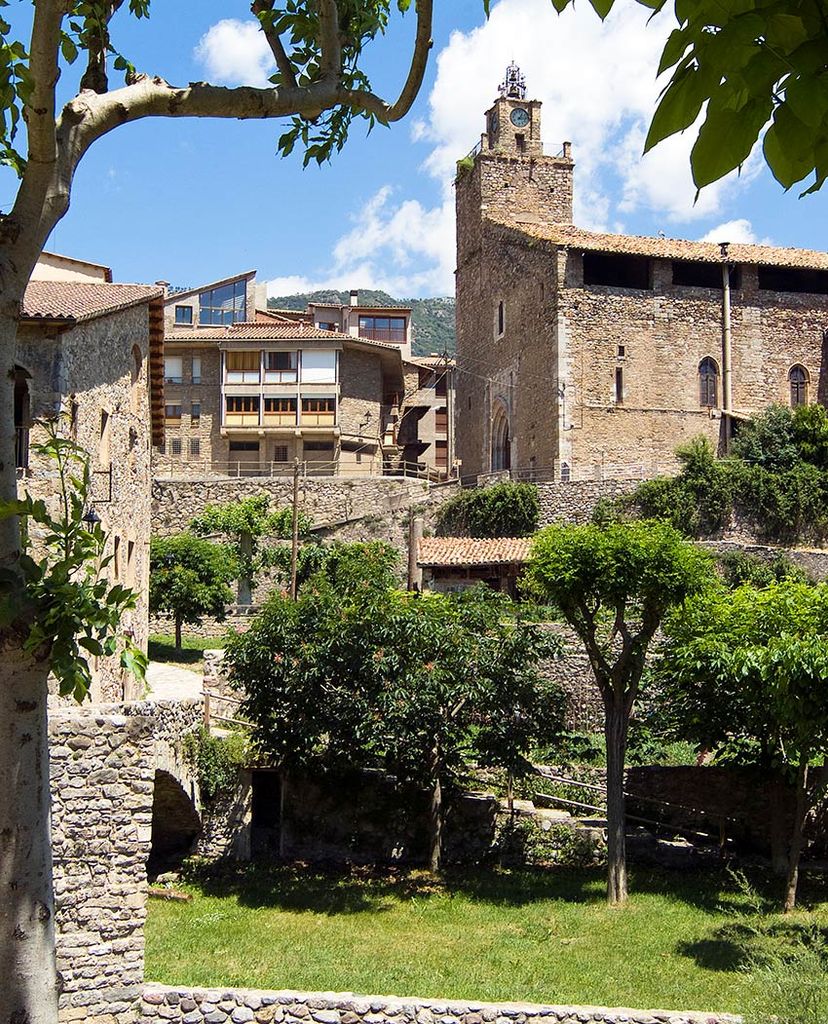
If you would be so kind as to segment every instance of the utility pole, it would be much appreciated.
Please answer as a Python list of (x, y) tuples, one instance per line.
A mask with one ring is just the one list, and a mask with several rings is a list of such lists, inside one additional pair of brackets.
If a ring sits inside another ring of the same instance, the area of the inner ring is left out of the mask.
[(296, 457), (294, 461), (292, 503), (292, 537), (290, 579), (290, 595), (292, 600), (296, 600), (297, 592), (297, 565), (299, 530), (299, 493), (300, 461)]

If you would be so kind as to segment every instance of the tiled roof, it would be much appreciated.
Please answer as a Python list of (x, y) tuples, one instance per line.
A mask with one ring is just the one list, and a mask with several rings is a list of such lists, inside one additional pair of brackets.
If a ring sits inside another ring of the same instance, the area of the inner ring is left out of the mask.
[(178, 342), (199, 340), (228, 341), (268, 340), (275, 341), (330, 341), (364, 345), (399, 352), (399, 346), (374, 341), (334, 331), (323, 330), (303, 321), (279, 321), (268, 318), (265, 322), (239, 323), (222, 327), (210, 327), (200, 326), (192, 330), (178, 330), (167, 334), (167, 341)]
[[(490, 217), (492, 222), (504, 228), (511, 228), (520, 233), (569, 248), (646, 256), (658, 258), (717, 263), (724, 261), (719, 243), (695, 242), (681, 239), (613, 234), (593, 232), (570, 225), (546, 225), (526, 223), (517, 225)], [(808, 269), (828, 269), (828, 253), (809, 250), (740, 243), (729, 243), (727, 260), (732, 263), (756, 264)]]
[(433, 356), (427, 357), (413, 356), (403, 360), (407, 363), (432, 369), (446, 367), (450, 368), (456, 366), (454, 357)]
[(108, 314), (163, 296), (163, 289), (157, 286), (126, 284), (92, 283), (45, 281), (31, 281), (27, 286), (21, 308), (21, 318), (78, 322), (90, 320)]
[(531, 544), (531, 538), (505, 538), (483, 539), (460, 537), (431, 537), (420, 540), (417, 563), (423, 566), (456, 566), (461, 567), (481, 565), (516, 564), (527, 561)]
[(290, 323), (309, 321), (309, 314), (304, 311), (296, 310), (285, 310), (272, 308), (267, 310), (257, 309), (254, 322), (259, 323), (285, 322)]

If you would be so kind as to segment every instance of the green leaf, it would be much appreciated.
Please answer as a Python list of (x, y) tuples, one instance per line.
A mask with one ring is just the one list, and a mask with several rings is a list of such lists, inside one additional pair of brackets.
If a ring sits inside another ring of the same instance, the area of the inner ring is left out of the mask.
[(693, 67), (686, 64), (679, 68), (666, 88), (655, 112), (644, 144), (644, 154), (668, 137), (689, 127), (695, 122), (708, 95), (708, 86), (709, 78)]
[(765, 134), (763, 146), (765, 158), (775, 178), (787, 189), (797, 182), (803, 180), (814, 168), (813, 152), (808, 146), (808, 129), (796, 116), (788, 104), (782, 104), (775, 111), (772, 125)]
[(748, 157), (771, 113), (771, 103), (760, 100), (754, 100), (739, 111), (714, 109), (711, 103), (691, 153), (691, 163), (694, 181), (699, 189), (719, 179), (741, 165)]

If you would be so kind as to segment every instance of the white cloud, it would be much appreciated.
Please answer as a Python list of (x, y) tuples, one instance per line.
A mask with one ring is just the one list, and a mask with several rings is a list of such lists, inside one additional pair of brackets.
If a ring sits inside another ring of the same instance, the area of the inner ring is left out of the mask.
[(739, 218), (721, 223), (706, 233), (699, 241), (712, 242), (718, 244), (722, 242), (754, 244), (773, 245), (773, 241), (768, 238), (758, 238), (749, 219)]
[[(721, 215), (730, 196), (761, 170), (761, 158), (750, 158), (740, 178), (734, 174), (697, 194), (688, 168), (694, 130), (667, 140), (642, 159), (644, 137), (662, 86), (654, 77), (665, 38), (675, 23), (669, 10), (653, 19), (635, 0), (620, 0), (603, 24), (586, 2), (557, 16), (548, 0), (498, 0), (485, 24), (468, 32), (455, 31), (437, 58), (437, 75), (428, 100), (428, 113), (409, 126), (410, 144), (423, 147), (422, 170), (439, 184), (439, 200), (431, 209), (388, 187), (380, 189), (353, 218), (355, 224), (335, 245), (332, 262), (309, 283), (341, 287), (383, 287), (397, 295), (452, 292), (455, 254), (453, 177), (457, 160), (471, 149), (483, 128), (483, 114), (495, 97), (506, 66), (514, 58), (526, 75), (529, 96), (543, 101), (543, 134), (546, 152), (559, 152), (563, 140), (571, 140), (576, 163), (575, 222), (584, 227), (624, 232), (626, 220), (643, 214), (672, 226)], [(228, 21), (214, 26), (199, 45), (200, 58), (226, 81), (252, 80), (269, 72), (269, 52), (254, 23)], [(272, 285), (271, 294), (285, 293)]]
[(202, 36), (194, 50), (195, 59), (203, 65), (211, 81), (233, 86), (242, 85), (265, 87), (269, 85), (268, 79), (275, 67), (271, 51), (257, 21), (243, 21), (235, 19), (225, 19), (216, 23)]
[(446, 203), (428, 210), (415, 200), (394, 201), (392, 187), (384, 186), (368, 200), (360, 210), (351, 217), (354, 226), (339, 239), (334, 248), (332, 265), (313, 277), (287, 276), (268, 281), (268, 294), (272, 296), (320, 289), (378, 288), (396, 297), (410, 297), (425, 294), (452, 294), (454, 289), (454, 226), (453, 203)]

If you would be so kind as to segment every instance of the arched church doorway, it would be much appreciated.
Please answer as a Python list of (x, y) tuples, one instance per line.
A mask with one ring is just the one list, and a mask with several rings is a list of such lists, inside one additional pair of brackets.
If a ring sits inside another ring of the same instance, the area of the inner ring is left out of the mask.
[(494, 406), (492, 420), (491, 447), (491, 471), (494, 472), (511, 469), (511, 440), (508, 413), (502, 402), (498, 401)]

